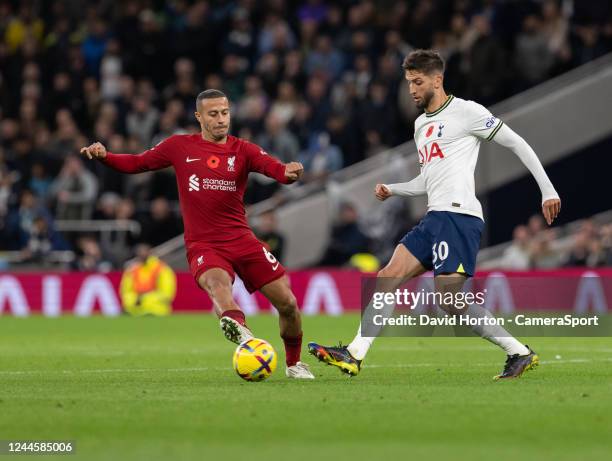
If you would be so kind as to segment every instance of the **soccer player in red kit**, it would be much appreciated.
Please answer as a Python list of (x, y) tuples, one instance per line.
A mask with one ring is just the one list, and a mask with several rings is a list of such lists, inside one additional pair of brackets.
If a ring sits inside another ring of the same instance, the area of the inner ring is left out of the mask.
[(266, 296), (279, 312), (280, 333), (284, 343), (286, 355), (286, 375), (291, 378), (306, 379), (314, 378), (306, 363), (300, 361), (302, 334), (300, 313), (283, 267), (261, 242), (256, 239), (246, 220), (243, 198), (249, 172), (258, 172), (285, 184), (289, 184), (299, 179), (303, 172), (303, 166), (295, 161), (285, 165), (254, 144), (228, 134), (230, 125), (230, 112), (228, 99), (221, 91), (210, 89), (198, 94), (195, 115), (201, 127), (201, 133), (190, 135), (173, 135), (141, 154), (120, 154), (108, 152), (99, 141), (80, 150), (89, 159), (95, 158), (119, 172), (136, 173), (160, 169), (172, 166), (176, 173), (180, 204), (184, 222), (186, 251), (190, 269), (197, 283), (210, 297), (226, 338), (237, 344), (254, 337), (246, 324), (244, 314), (232, 298), (232, 286), (235, 274), (239, 275), (249, 292), (259, 291)]

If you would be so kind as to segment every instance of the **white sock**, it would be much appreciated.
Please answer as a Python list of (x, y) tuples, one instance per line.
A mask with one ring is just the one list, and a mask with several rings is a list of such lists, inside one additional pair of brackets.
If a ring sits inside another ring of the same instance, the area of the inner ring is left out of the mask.
[(365, 357), (375, 338), (376, 337), (363, 337), (361, 334), (361, 324), (355, 337), (351, 343), (347, 347), (348, 350), (353, 357), (358, 360), (363, 360)]
[[(358, 360), (363, 360), (372, 344), (375, 338), (379, 335), (382, 330), (383, 326), (376, 326), (372, 318), (376, 315), (381, 315), (385, 318), (390, 318), (395, 308), (395, 302), (389, 303), (385, 303), (381, 309), (377, 309), (373, 308), (374, 302), (372, 299), (362, 314), (361, 321), (358, 331), (354, 339), (347, 347), (352, 356)], [(368, 328), (368, 334), (371, 336), (362, 336), (362, 329), (361, 327), (364, 323)]]
[[(515, 355), (513, 354), (525, 355), (529, 354), (529, 349), (515, 338), (506, 330), (501, 325), (475, 325), (471, 327), (472, 331), (487, 340), (497, 345), (505, 351), (507, 355)], [(493, 318), (492, 314), (481, 306), (476, 304), (473, 304), (468, 308), (467, 313), (470, 317), (479, 318), (489, 317)]]

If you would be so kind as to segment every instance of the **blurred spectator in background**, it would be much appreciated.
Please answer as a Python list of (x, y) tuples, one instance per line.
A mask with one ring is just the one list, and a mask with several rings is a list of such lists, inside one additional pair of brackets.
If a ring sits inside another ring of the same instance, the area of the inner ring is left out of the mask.
[(334, 48), (332, 40), (329, 36), (321, 35), (317, 37), (314, 49), (309, 53), (305, 63), (305, 69), (307, 74), (311, 75), (315, 74), (319, 75), (323, 75), (330, 80), (336, 80), (340, 75), (344, 68), (344, 59), (341, 52)]
[(126, 268), (122, 276), (119, 289), (122, 303), (125, 312), (133, 316), (143, 316), (147, 315), (160, 316), (168, 316), (172, 310), (172, 303), (176, 294), (176, 276), (172, 268), (151, 253), (151, 246), (144, 244), (139, 244), (136, 248), (136, 260)]
[(563, 14), (557, 0), (545, 0), (542, 4), (542, 19), (541, 28), (547, 43), (548, 49), (555, 61), (555, 65), (561, 70), (566, 68), (571, 57), (571, 52), (568, 41), (569, 29), (569, 21), (567, 16)]
[(88, 170), (84, 166), (81, 159), (73, 155), (69, 155), (66, 159), (60, 172), (51, 185), (50, 192), (56, 203), (56, 217), (59, 219), (90, 219), (98, 188), (98, 182), (96, 177)]
[(540, 214), (535, 214), (530, 217), (528, 221), (527, 226), (529, 232), (531, 236), (535, 236), (539, 234), (539, 233), (546, 228), (546, 224), (543, 218)]
[[(259, 145), (268, 153), (278, 158), (284, 163), (296, 161), (299, 151), (299, 144), (297, 139), (286, 127), (286, 123), (280, 115), (271, 112), (266, 118), (265, 125), (265, 131), (255, 139), (255, 143)], [(260, 174), (253, 174), (251, 177), (251, 189), (248, 196), (251, 204), (269, 198), (279, 189), (280, 185), (272, 179)]]
[(531, 267), (535, 269), (549, 269), (559, 267), (562, 265), (563, 255), (558, 249), (553, 248), (553, 243), (557, 236), (555, 228), (550, 228), (542, 231), (534, 237), (530, 251), (531, 261)]
[[(40, 200), (30, 190), (26, 189), (21, 192), (18, 207), (8, 214), (6, 226), (6, 236), (8, 239), (8, 245), (10, 250), (27, 250), (32, 238), (32, 256), (35, 254), (41, 256), (55, 249), (65, 249), (66, 245), (64, 244), (56, 233), (52, 231), (52, 217), (50, 211), (46, 209)], [(48, 246), (42, 244), (46, 238)]]
[(34, 218), (31, 228), (27, 237), (27, 243), (21, 252), (21, 262), (32, 262), (43, 263), (48, 256), (54, 251), (60, 251), (69, 250), (69, 246), (59, 233), (53, 229), (52, 224), (49, 218), (39, 215)]
[(301, 154), (300, 159), (304, 166), (303, 182), (309, 182), (326, 179), (332, 173), (341, 169), (343, 164), (342, 153), (339, 147), (330, 143), (330, 137), (328, 133), (322, 132), (316, 138), (312, 140), (308, 149)]
[(127, 115), (126, 122), (127, 131), (128, 135), (136, 137), (143, 146), (150, 146), (154, 131), (159, 119), (159, 114), (158, 110), (150, 105), (150, 101), (144, 97), (136, 97), (133, 104), (132, 109)]
[(80, 271), (95, 272), (108, 272), (113, 268), (111, 261), (104, 255), (96, 237), (88, 235), (80, 237), (77, 241), (77, 257), (73, 265), (73, 269)]
[(484, 13), (472, 17), (472, 27), (474, 40), (468, 53), (467, 60), (469, 70), (467, 74), (468, 92), (470, 99), (478, 100), (481, 105), (489, 106), (503, 97), (504, 93), (502, 89), (506, 83), (508, 76), (506, 58), (506, 53), (499, 40), (492, 32), (490, 21)]
[(43, 200), (46, 200), (52, 183), (51, 178), (48, 176), (44, 166), (42, 163), (34, 163), (31, 168), (30, 179), (28, 185), (29, 189), (32, 190), (35, 195)]
[(294, 135), (286, 128), (286, 123), (281, 116), (276, 113), (271, 113), (266, 117), (265, 126), (265, 130), (261, 135), (256, 138), (255, 142), (261, 146), (266, 151), (276, 157), (284, 163), (296, 161), (299, 151), (299, 146), (298, 141)]
[(603, 262), (605, 266), (612, 266), (612, 223), (604, 225), (601, 229), (601, 239), (604, 256)]
[(180, 234), (183, 230), (181, 221), (171, 210), (169, 201), (163, 197), (157, 197), (151, 202), (150, 213), (144, 218), (141, 240), (146, 243), (152, 246), (156, 246), (161, 244)]
[(258, 239), (264, 243), (266, 247), (278, 260), (282, 261), (285, 238), (278, 230), (276, 216), (274, 211), (268, 211), (259, 215), (256, 230), (256, 235)]
[(102, 220), (112, 220), (116, 219), (117, 206), (122, 198), (116, 193), (112, 192), (104, 192), (100, 197), (97, 202), (96, 210), (93, 215), (93, 219)]
[[(0, 237), (6, 236), (7, 226), (7, 218), (16, 201), (16, 192), (13, 185), (19, 181), (19, 174), (15, 171), (9, 171), (5, 164), (0, 163)], [(7, 248), (9, 240), (4, 238), (0, 238), (0, 248)]]
[(284, 81), (279, 84), (277, 96), (270, 108), (269, 117), (273, 116), (286, 126), (286, 124), (290, 122), (296, 113), (297, 107), (299, 100), (294, 84), (289, 81)]
[(520, 84), (517, 90), (521, 90), (532, 86), (543, 81), (548, 74), (553, 64), (554, 57), (552, 53), (546, 36), (539, 18), (534, 14), (525, 17), (523, 21), (522, 30), (517, 37), (516, 41), (515, 64), (520, 77)]
[(531, 264), (530, 255), (530, 232), (526, 225), (520, 225), (515, 227), (513, 234), (513, 240), (511, 245), (504, 250), (501, 267), (512, 270), (525, 270), (529, 269)]
[[(113, 265), (113, 267), (122, 267), (123, 263), (132, 256), (132, 248), (137, 243), (140, 233), (135, 233), (125, 228), (119, 230), (105, 231), (105, 235), (100, 240), (101, 251)], [(93, 219), (101, 220), (114, 221), (118, 224), (127, 224), (127, 221), (134, 221), (136, 227), (140, 225), (135, 218), (135, 211), (134, 202), (129, 198), (122, 198), (118, 194), (111, 192), (106, 192), (99, 199)]]
[(367, 253), (369, 249), (369, 239), (360, 229), (358, 223), (358, 215), (357, 210), (351, 203), (345, 202), (340, 205), (338, 222), (333, 227), (330, 243), (323, 257), (317, 265), (326, 266), (341, 266), (348, 262), (351, 257), (358, 253)]
[(603, 264), (605, 259), (603, 243), (600, 240), (600, 235), (593, 221), (589, 219), (582, 222), (578, 231), (574, 234), (571, 249), (565, 262), (565, 266), (581, 266), (596, 267)]

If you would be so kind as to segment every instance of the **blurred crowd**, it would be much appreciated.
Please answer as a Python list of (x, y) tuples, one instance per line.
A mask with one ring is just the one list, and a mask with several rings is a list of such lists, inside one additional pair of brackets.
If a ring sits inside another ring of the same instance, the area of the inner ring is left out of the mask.
[[(140, 152), (173, 134), (200, 131), (193, 115), (197, 93), (206, 88), (223, 89), (232, 101), (233, 134), (252, 140), (283, 161), (300, 160), (306, 167), (304, 182), (323, 181), (332, 172), (412, 138), (412, 121), (419, 115), (407, 92), (400, 66), (404, 56), (414, 48), (434, 47), (447, 59), (446, 87), (452, 92), (488, 105), (612, 50), (611, 2), (456, 0), (371, 1), (273, 0), (166, 0), (86, 1), (0, 0), (0, 250), (23, 250), (36, 255), (48, 249), (72, 248), (85, 255), (81, 240), (92, 236), (62, 236), (54, 230), (53, 219), (121, 219), (149, 223), (165, 213), (176, 223), (161, 233), (144, 232), (126, 237), (153, 244), (179, 230), (174, 175), (170, 170), (131, 176), (117, 174), (94, 162), (83, 163), (76, 155), (79, 148), (97, 139), (114, 152)], [(246, 195), (247, 203), (254, 203), (277, 193), (278, 185), (254, 174)], [(110, 264), (118, 264), (109, 254)]]
[(505, 250), (498, 267), (504, 269), (518, 270), (537, 269), (547, 269), (563, 267), (593, 267), (612, 266), (612, 223), (600, 225), (591, 219), (586, 219), (579, 224), (574, 232), (565, 237), (559, 236), (557, 228), (547, 228), (543, 219), (540, 215), (533, 215), (526, 224), (517, 226), (514, 230), (512, 244)]

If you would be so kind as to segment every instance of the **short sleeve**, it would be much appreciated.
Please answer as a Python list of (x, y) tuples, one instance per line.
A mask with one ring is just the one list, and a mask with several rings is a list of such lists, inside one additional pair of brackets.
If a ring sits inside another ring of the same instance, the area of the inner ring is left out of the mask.
[(490, 111), (483, 106), (473, 101), (467, 101), (465, 107), (464, 115), (467, 126), (467, 131), (471, 134), (485, 140), (490, 141), (493, 139), (503, 124), (503, 121), (492, 115)]

